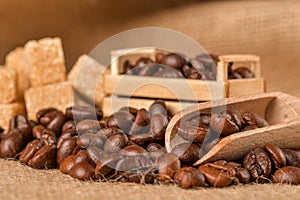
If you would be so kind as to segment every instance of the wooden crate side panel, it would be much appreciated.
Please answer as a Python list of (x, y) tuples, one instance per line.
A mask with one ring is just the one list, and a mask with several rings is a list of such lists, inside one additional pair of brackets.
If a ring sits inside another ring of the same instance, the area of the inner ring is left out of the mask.
[(261, 93), (265, 92), (265, 80), (262, 78), (256, 78), (254, 79), (245, 79), (233, 80), (229, 80), (227, 81), (229, 85), (228, 84), (229, 90), (228, 97), (233, 97), (237, 96), (248, 95), (252, 94)]

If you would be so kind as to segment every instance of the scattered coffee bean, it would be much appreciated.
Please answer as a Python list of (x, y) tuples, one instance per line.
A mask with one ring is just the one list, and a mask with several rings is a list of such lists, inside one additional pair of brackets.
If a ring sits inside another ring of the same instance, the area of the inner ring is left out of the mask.
[(294, 166), (300, 168), (300, 153), (296, 151), (289, 149), (283, 149), (284, 155), (285, 153), (286, 160), (288, 165)]
[(90, 163), (86, 162), (81, 162), (79, 163), (75, 163), (73, 167), (70, 169), (69, 174), (72, 177), (81, 180), (90, 180), (94, 178), (94, 169), (92, 165)]
[(283, 183), (296, 185), (300, 184), (300, 168), (299, 168), (292, 166), (288, 166), (281, 168), (275, 171), (273, 178), (273, 181), (276, 183)]
[(128, 139), (126, 135), (122, 133), (118, 133), (118, 134), (113, 135), (109, 137), (106, 141), (104, 145), (104, 151), (108, 153), (116, 153), (120, 151), (123, 148), (128, 145)]
[(63, 125), (66, 120), (66, 116), (60, 111), (57, 110), (53, 108), (47, 108), (49, 109), (44, 109), (39, 111), (37, 114), (37, 118), (39, 123), (49, 129), (53, 130), (56, 134), (58, 137), (61, 133), (61, 130)]
[(158, 167), (157, 165), (158, 171), (158, 176), (159, 174), (158, 180), (164, 182), (169, 182), (173, 179), (175, 172), (181, 168), (181, 164), (180, 161), (177, 156), (173, 155), (174, 154), (167, 153), (158, 160)]
[(269, 126), (268, 122), (264, 119), (259, 116), (258, 114), (251, 112), (244, 112), (242, 115), (243, 120), (245, 121), (247, 125), (252, 126), (257, 126), (259, 128)]
[(275, 168), (280, 168), (285, 166), (286, 164), (286, 158), (284, 152), (276, 145), (270, 144), (268, 144), (264, 146), (264, 148), (268, 153), (271, 159), (274, 164)]
[(184, 167), (177, 171), (174, 176), (174, 180), (178, 185), (178, 186), (182, 188), (187, 189), (200, 186), (204, 186), (205, 184), (205, 178), (202, 173), (198, 170), (194, 168), (190, 167)]

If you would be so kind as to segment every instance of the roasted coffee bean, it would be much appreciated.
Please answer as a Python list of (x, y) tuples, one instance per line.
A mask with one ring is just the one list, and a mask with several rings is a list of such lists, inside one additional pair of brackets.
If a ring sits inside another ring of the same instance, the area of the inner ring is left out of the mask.
[(55, 167), (56, 163), (56, 145), (52, 144), (54, 145), (47, 145), (43, 146), (35, 153), (33, 157), (29, 160), (28, 165), (29, 166), (33, 168), (40, 169), (50, 169)]
[(87, 150), (81, 150), (76, 154), (75, 159), (75, 165), (76, 163), (85, 162), (89, 162), (91, 161), (89, 157), (88, 152)]
[(128, 145), (128, 139), (126, 135), (122, 133), (121, 133), (110, 136), (108, 139), (107, 139), (104, 145), (104, 151), (108, 153), (114, 153), (118, 152), (123, 148)]
[(147, 150), (149, 152), (159, 151), (160, 150), (164, 148), (159, 144), (157, 143), (150, 143), (147, 147), (146, 151)]
[(55, 144), (57, 143), (57, 139), (56, 134), (55, 132), (49, 129), (48, 129), (41, 125), (39, 125), (35, 126), (32, 130), (32, 133), (34, 138), (42, 140), (45, 144)]
[(85, 134), (80, 136), (77, 140), (77, 145), (83, 148), (95, 147), (99, 148), (103, 148), (104, 143), (103, 142), (101, 136), (91, 133), (87, 133)]
[(138, 75), (141, 76), (151, 76), (155, 73), (160, 69), (162, 65), (154, 63), (150, 63), (146, 64), (142, 67), (136, 67), (133, 69), (140, 68), (140, 70), (138, 70)]
[(43, 142), (41, 140), (37, 139), (34, 140), (26, 145), (26, 147), (21, 151), (19, 159), (22, 163), (28, 164), (29, 161), (35, 154), (43, 145)]
[(70, 138), (68, 137), (73, 137), (77, 138), (78, 134), (77, 130), (75, 129), (69, 129), (65, 131), (58, 139), (57, 144), (57, 148), (60, 148), (61, 145), (64, 140)]
[(228, 162), (227, 164), (227, 161), (224, 165), (231, 167), (235, 170), (236, 176), (238, 179), (240, 183), (249, 183), (250, 181), (251, 176), (250, 175), (249, 171), (247, 169), (243, 168), (241, 164), (233, 162)]
[(143, 145), (145, 143), (149, 143), (154, 142), (156, 141), (155, 136), (151, 133), (143, 133), (145, 134), (141, 134), (130, 136), (128, 137), (130, 141), (131, 141), (138, 145)]
[(63, 140), (57, 150), (57, 154), (56, 158), (57, 164), (59, 164), (67, 157), (72, 154), (77, 144), (76, 143), (76, 139), (72, 137), (68, 137), (67, 139)]
[(243, 162), (244, 167), (250, 172), (251, 176), (253, 181), (263, 182), (271, 175), (272, 167), (271, 161), (267, 152), (262, 148), (256, 148), (252, 150), (244, 157)]
[(20, 129), (14, 129), (9, 132), (9, 133), (1, 135), (0, 150), (0, 158), (15, 158), (21, 151), (25, 146), (27, 141), (26, 139), (21, 132)]
[(181, 164), (179, 159), (174, 154), (168, 153), (167, 153), (159, 159), (157, 169), (158, 167), (158, 180), (164, 182), (169, 182), (173, 179), (175, 172), (181, 168)]
[(198, 146), (192, 143), (182, 143), (176, 146), (172, 149), (172, 153), (178, 157), (181, 162), (182, 163), (187, 164), (191, 164), (199, 160), (201, 154), (200, 149)]
[(101, 160), (97, 165), (95, 169), (95, 175), (97, 179), (106, 178), (113, 173), (116, 167), (116, 164), (124, 157), (118, 154), (112, 154), (102, 159)]
[(227, 110), (229, 111), (223, 111), (222, 113), (218, 114), (214, 114), (212, 115), (210, 125), (212, 129), (218, 133), (219, 133), (224, 137), (229, 135), (233, 133), (239, 132), (241, 128), (241, 122), (237, 116), (236, 114), (231, 111)]
[(160, 159), (160, 157), (161, 157), (166, 153), (164, 148), (159, 144), (155, 143), (150, 143), (147, 147), (147, 152), (149, 152), (149, 156), (151, 160), (155, 163), (157, 163), (158, 159)]
[(203, 174), (198, 170), (194, 168), (190, 167), (184, 167), (177, 171), (174, 176), (174, 180), (178, 185), (178, 186), (182, 188), (187, 189), (200, 186), (204, 186), (205, 184), (205, 178)]
[(284, 152), (276, 145), (270, 144), (266, 144), (264, 147), (265, 149), (268, 153), (271, 159), (274, 164), (275, 168), (280, 168), (285, 166), (286, 164), (286, 158)]
[(123, 111), (131, 113), (133, 116), (136, 116), (139, 110), (133, 107), (128, 107), (127, 106), (120, 108), (119, 111)]
[(81, 180), (90, 180), (94, 178), (94, 169), (92, 165), (88, 162), (81, 162), (79, 163), (75, 163), (73, 167), (70, 169), (69, 174), (72, 177)]
[(70, 121), (66, 121), (63, 126), (62, 129), (62, 133), (63, 133), (67, 130), (71, 129), (75, 129), (76, 127), (74, 120), (68, 120)]
[(300, 153), (299, 153), (296, 151), (289, 149), (283, 149), (284, 155), (285, 153), (286, 160), (288, 165), (294, 166), (300, 168)]
[(130, 113), (125, 111), (120, 111), (115, 113), (108, 118), (106, 126), (109, 127), (115, 127), (119, 128), (123, 131), (127, 133), (129, 132), (131, 127), (134, 120), (134, 116)]
[(70, 120), (74, 120), (77, 122), (87, 119), (99, 120), (102, 119), (103, 115), (103, 114), (100, 108), (88, 106), (84, 106), (76, 105), (77, 106), (70, 107), (66, 109), (66, 117)]
[(141, 109), (137, 112), (134, 123), (132, 125), (131, 129), (129, 133), (129, 135), (132, 135), (143, 132), (147, 132), (149, 131), (149, 127), (146, 125), (149, 125), (150, 121), (150, 116), (148, 111), (144, 109)]
[(155, 57), (155, 61), (156, 63), (160, 63), (160, 62), (164, 56), (164, 53), (160, 52), (156, 53)]
[(241, 78), (255, 78), (255, 76), (251, 71), (249, 68), (245, 67), (239, 67), (235, 69), (234, 68), (233, 72), (239, 74)]
[(175, 53), (170, 53), (165, 55), (164, 55), (160, 61), (159, 63), (176, 69), (180, 69), (182, 66), (186, 64), (186, 61), (182, 56)]
[(208, 163), (199, 167), (198, 169), (205, 177), (209, 185), (215, 187), (224, 187), (228, 186), (232, 183), (235, 178), (235, 172), (233, 168), (217, 164), (212, 163)]
[(292, 166), (287, 166), (282, 168), (281, 168), (275, 171), (274, 175), (273, 176), (273, 181), (276, 183), (283, 183), (296, 185), (300, 184), (300, 168), (299, 168)]
[(139, 72), (135, 72), (134, 68), (135, 69), (141, 69), (137, 67), (135, 68), (135, 66), (128, 60), (126, 60), (123, 65), (124, 73), (125, 73), (129, 75), (137, 75), (138, 73)]
[(129, 145), (131, 146), (127, 146), (120, 151), (119, 154), (125, 156), (138, 156), (144, 154), (144, 155), (148, 152), (145, 149), (139, 146), (135, 145)]
[(190, 142), (202, 143), (206, 137), (207, 134), (209, 129), (208, 126), (204, 125), (200, 125), (200, 127), (192, 126), (191, 126), (188, 124), (182, 124), (180, 123), (177, 127), (177, 134), (184, 139)]
[(59, 168), (60, 171), (65, 174), (68, 174), (71, 168), (74, 166), (75, 162), (76, 155), (71, 155), (67, 157), (60, 163)]
[(163, 140), (165, 135), (165, 131), (167, 127), (169, 122), (167, 117), (163, 115), (157, 114), (155, 115), (153, 115), (150, 122), (150, 132), (154, 135), (157, 140)]
[(66, 120), (66, 116), (60, 111), (57, 110), (53, 108), (48, 108), (46, 109), (40, 110), (37, 114), (37, 118), (39, 123), (49, 129), (53, 130), (56, 134), (58, 137), (61, 133), (61, 130), (63, 125)]
[(89, 158), (95, 165), (99, 162), (102, 161), (100, 160), (107, 156), (107, 153), (102, 150), (102, 149), (95, 147), (91, 147), (87, 148), (87, 154)]
[(99, 121), (96, 120), (87, 119), (80, 121), (77, 125), (76, 127), (77, 131), (81, 134), (83, 134), (87, 132), (96, 132), (100, 130), (101, 129)]
[(95, 134), (98, 135), (102, 138), (107, 138), (113, 135), (121, 133), (121, 134), (123, 133), (124, 135), (124, 131), (123, 131), (120, 129), (116, 127), (107, 127), (109, 128), (104, 128), (100, 130)]
[(143, 184), (149, 184), (154, 183), (155, 177), (156, 176), (152, 173), (144, 172), (146, 173), (133, 173), (135, 174), (128, 173), (124, 173), (123, 175), (124, 179), (126, 176), (126, 180), (129, 182), (131, 182)]
[(144, 66), (144, 65), (149, 63), (153, 63), (153, 62), (150, 58), (146, 57), (142, 57), (138, 59), (135, 64), (136, 67), (140, 67)]
[(186, 123), (192, 126), (209, 126), (211, 118), (210, 115), (206, 114), (200, 114), (202, 115), (193, 118), (187, 121), (183, 121), (182, 123), (184, 124)]
[(148, 171), (152, 168), (153, 168), (153, 164), (151, 160), (148, 158), (144, 156), (128, 156), (130, 157), (125, 157), (119, 161), (118, 162), (116, 165), (116, 171), (119, 172), (138, 173), (142, 173)]
[(257, 126), (259, 128), (269, 126), (268, 122), (264, 119), (259, 116), (258, 114), (250, 112), (244, 112), (242, 115), (243, 120), (245, 121), (247, 125), (253, 126)]
[(9, 131), (15, 129), (22, 129), (30, 127), (29, 121), (28, 120), (26, 116), (21, 114), (14, 116), (10, 121), (9, 127)]
[(183, 74), (179, 71), (173, 68), (166, 66), (161, 66), (161, 67), (158, 71), (151, 75), (154, 77), (171, 78), (184, 78)]
[(158, 114), (162, 115), (167, 116), (167, 110), (165, 102), (161, 100), (157, 100), (149, 107), (149, 111), (150, 117), (151, 117), (157, 114)]

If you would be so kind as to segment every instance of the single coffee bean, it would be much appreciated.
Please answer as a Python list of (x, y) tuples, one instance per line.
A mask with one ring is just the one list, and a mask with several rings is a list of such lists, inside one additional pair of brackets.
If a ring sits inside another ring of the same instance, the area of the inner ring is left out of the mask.
[(222, 113), (218, 114), (214, 114), (212, 115), (210, 125), (212, 129), (218, 133), (219, 133), (224, 137), (229, 135), (233, 133), (239, 132), (241, 128), (241, 122), (237, 116), (236, 114), (231, 111), (223, 111)]
[(264, 148), (268, 153), (275, 166), (275, 168), (280, 168), (286, 166), (286, 158), (284, 152), (276, 145), (270, 144), (266, 144), (264, 147)]
[(30, 126), (29, 122), (26, 116), (21, 114), (14, 116), (10, 121), (9, 127), (9, 131), (15, 129), (21, 129), (30, 127)]
[(165, 55), (164, 55), (160, 61), (159, 63), (176, 69), (180, 69), (185, 63), (186, 65), (186, 61), (182, 56), (175, 53), (170, 53)]
[(145, 149), (139, 146), (135, 145), (129, 145), (131, 146), (127, 146), (120, 151), (119, 154), (125, 156), (135, 156), (144, 155), (148, 152)]
[(149, 152), (149, 156), (152, 161), (156, 164), (157, 164), (158, 160), (166, 153), (164, 148), (159, 144), (155, 143), (150, 143), (147, 147), (147, 149), (145, 149)]
[(150, 117), (151, 117), (157, 114), (158, 114), (162, 115), (167, 116), (167, 110), (165, 102), (161, 100), (157, 100), (149, 107), (149, 111)]
[(152, 168), (153, 168), (153, 164), (151, 160), (149, 158), (142, 156), (128, 156), (130, 157), (125, 157), (119, 161), (118, 162), (116, 165), (116, 171), (119, 172), (140, 173), (142, 173), (148, 171)]
[(58, 139), (57, 144), (57, 148), (59, 149), (61, 145), (64, 140), (70, 138), (68, 137), (72, 137), (77, 138), (78, 137), (78, 133), (76, 129), (69, 129), (65, 131)]
[(149, 125), (150, 121), (150, 116), (148, 111), (144, 109), (141, 109), (137, 112), (134, 123), (132, 125), (131, 129), (129, 133), (129, 135), (133, 135), (142, 132), (148, 132), (149, 127), (146, 126)]
[(204, 125), (200, 125), (200, 127), (192, 126), (188, 125), (190, 124), (185, 124), (181, 123), (177, 126), (177, 134), (184, 139), (190, 142), (202, 143), (205, 139), (209, 129), (208, 126)]
[(146, 148), (147, 152), (151, 152), (158, 151), (164, 148), (159, 144), (157, 143), (151, 143), (147, 146), (147, 150)]
[(239, 67), (233, 70), (233, 71), (241, 76), (241, 78), (255, 78), (255, 76), (251, 71), (249, 68), (245, 67)]
[(187, 189), (200, 186), (204, 186), (205, 184), (205, 178), (203, 174), (198, 170), (194, 168), (190, 167), (184, 167), (177, 171), (174, 176), (174, 180), (178, 185), (178, 186), (182, 188)]
[(74, 166), (75, 162), (76, 155), (71, 155), (67, 157), (60, 163), (59, 168), (60, 171), (65, 174), (68, 174), (71, 168)]
[(28, 164), (29, 161), (35, 154), (43, 145), (43, 142), (41, 140), (37, 139), (34, 140), (26, 145), (26, 147), (21, 151), (19, 159), (22, 163)]
[(57, 150), (57, 154), (56, 159), (57, 164), (60, 164), (64, 159), (70, 155), (71, 155), (75, 148), (77, 144), (76, 143), (76, 139), (72, 137), (70, 137), (66, 139), (62, 141), (62, 142)]
[(155, 136), (151, 133), (143, 133), (145, 134), (141, 134), (130, 136), (128, 137), (130, 141), (134, 142), (136, 144), (141, 146), (142, 145), (145, 143), (149, 143), (154, 142), (156, 141)]
[(21, 134), (20, 129), (14, 129), (9, 132), (9, 133), (1, 135), (0, 150), (0, 158), (15, 158), (21, 151), (25, 146), (27, 141), (26, 142), (26, 138)]
[(69, 174), (72, 177), (81, 180), (90, 180), (94, 178), (94, 169), (92, 165), (88, 162), (81, 162), (79, 163), (75, 163), (73, 167), (70, 169)]
[(133, 107), (128, 107), (127, 106), (120, 108), (119, 111), (123, 111), (131, 113), (134, 117), (136, 116), (139, 110)]
[(104, 151), (108, 153), (114, 153), (118, 152), (123, 148), (128, 145), (128, 139), (126, 135), (122, 133), (121, 133), (110, 136), (108, 139), (107, 139), (104, 145)]
[(87, 119), (80, 121), (77, 125), (76, 127), (77, 131), (81, 134), (83, 134), (87, 132), (96, 132), (100, 130), (101, 129), (99, 121), (96, 120)]
[(193, 118), (183, 123), (187, 123), (191, 125), (192, 126), (209, 126), (211, 118), (210, 115), (206, 114), (200, 114), (202, 115)]
[(146, 57), (142, 57), (138, 59), (135, 64), (136, 67), (140, 67), (144, 66), (144, 65), (149, 63), (153, 63), (153, 62), (150, 58)]
[(67, 130), (71, 129), (75, 129), (76, 127), (74, 120), (68, 120), (70, 121), (66, 121), (63, 126), (62, 129), (62, 133), (63, 133)]
[(300, 168), (300, 153), (299, 153), (296, 151), (289, 149), (283, 149), (284, 155), (285, 153), (286, 160), (288, 165), (294, 166)]
[(88, 106), (84, 106), (76, 105), (77, 106), (70, 107), (66, 109), (66, 117), (70, 120), (74, 120), (77, 122), (87, 119), (98, 120), (102, 119), (103, 115), (103, 114), (100, 108)]
[(125, 176), (128, 182), (132, 182), (142, 184), (153, 184), (155, 179), (155, 174), (146, 172), (142, 173), (133, 173), (135, 174), (127, 173), (123, 173), (123, 177), (125, 178)]
[(87, 149), (87, 154), (90, 160), (96, 165), (98, 165), (96, 164), (102, 160), (100, 159), (102, 159), (107, 156), (107, 153), (102, 150), (102, 149), (95, 147), (90, 147), (88, 148)]
[(181, 162), (181, 163), (190, 164), (191, 164), (199, 160), (201, 152), (200, 153), (200, 148), (196, 145), (192, 143), (182, 143), (176, 146), (172, 149), (172, 153), (178, 157)]
[(58, 136), (62, 133), (61, 132), (62, 127), (66, 120), (66, 116), (60, 111), (57, 110), (53, 108), (46, 108), (48, 109), (43, 109), (38, 112), (37, 115), (38, 122), (42, 125), (49, 129), (53, 130), (56, 134), (56, 136)]
[(260, 128), (263, 127), (269, 126), (268, 122), (264, 119), (259, 116), (258, 114), (250, 112), (244, 112), (242, 115), (243, 120), (245, 121), (247, 125), (253, 126), (255, 125)]
[(54, 145), (47, 145), (43, 146), (35, 153), (33, 157), (29, 160), (28, 165), (29, 166), (33, 168), (40, 169), (50, 169), (55, 167), (56, 162), (56, 145), (52, 144)]
[(171, 78), (184, 78), (183, 73), (182, 75), (181, 71), (175, 69), (167, 66), (161, 66), (161, 67), (158, 71), (151, 75), (154, 77)]
[(236, 176), (238, 179), (240, 183), (245, 183), (245, 184), (250, 182), (251, 175), (250, 174), (248, 170), (242, 167), (242, 165), (238, 163), (233, 162), (229, 162), (224, 165), (226, 165), (231, 167), (235, 170)]
[(268, 154), (267, 153), (263, 148), (256, 148), (252, 150), (244, 157), (243, 162), (244, 168), (246, 168), (250, 173), (253, 181), (263, 182), (271, 175), (272, 167), (271, 161)]
[(167, 117), (163, 115), (157, 114), (155, 115), (153, 115), (150, 122), (150, 132), (154, 135), (157, 140), (163, 140), (165, 135), (165, 131), (167, 127), (169, 122)]
[(276, 183), (283, 183), (296, 185), (300, 184), (300, 168), (299, 168), (292, 166), (287, 166), (282, 168), (281, 168), (275, 171), (274, 175), (273, 176), (273, 181)]
[(77, 145), (78, 145), (83, 148), (95, 147), (99, 148), (103, 148), (104, 143), (103, 142), (101, 136), (91, 133), (86, 133), (86, 134), (79, 136), (79, 138), (77, 140)]
[(100, 162), (98, 162), (96, 167), (95, 170), (95, 175), (97, 179), (107, 178), (107, 177), (113, 173), (116, 168), (116, 164), (124, 157), (118, 154), (110, 154), (110, 155), (100, 160)]
[(75, 159), (75, 164), (82, 162), (91, 162), (90, 157), (89, 159), (88, 151), (86, 150), (78, 150), (80, 151), (76, 154)]
[(173, 179), (175, 172), (181, 168), (181, 164), (179, 159), (178, 158), (178, 157), (173, 154), (169, 153), (167, 153), (159, 159), (157, 169), (158, 167), (158, 180), (164, 182), (169, 182)]
[(134, 120), (134, 116), (130, 113), (125, 111), (120, 111), (115, 113), (108, 118), (106, 126), (109, 127), (115, 127), (119, 128), (123, 131), (127, 133), (129, 132), (131, 127)]

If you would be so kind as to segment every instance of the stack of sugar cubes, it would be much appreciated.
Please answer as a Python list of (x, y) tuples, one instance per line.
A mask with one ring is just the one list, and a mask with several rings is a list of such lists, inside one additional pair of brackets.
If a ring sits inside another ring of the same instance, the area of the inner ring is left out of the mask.
[(62, 43), (60, 38), (45, 38), (37, 41), (33, 40), (26, 43), (24, 47), (18, 47), (7, 55), (5, 65), (0, 67), (0, 126), (7, 130), (9, 125), (9, 119), (18, 114), (27, 114), (28, 118), (32, 120), (36, 120), (36, 114), (39, 110), (50, 107), (55, 108), (64, 112), (66, 108), (78, 104), (90, 104), (100, 106), (104, 94), (102, 88), (102, 81), (101, 76), (105, 68), (92, 58), (87, 55), (80, 56), (70, 72), (67, 74)]

